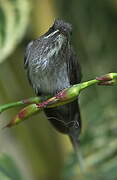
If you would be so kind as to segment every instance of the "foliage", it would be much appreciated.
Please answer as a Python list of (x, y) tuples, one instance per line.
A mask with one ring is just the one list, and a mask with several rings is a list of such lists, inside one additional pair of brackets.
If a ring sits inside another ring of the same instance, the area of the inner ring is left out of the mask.
[[(101, 74), (105, 74), (109, 72), (116, 72), (117, 62), (116, 63), (117, 53), (116, 46), (117, 38), (116, 34), (117, 24), (117, 4), (115, 0), (76, 0), (72, 1), (68, 0), (49, 0), (41, 1), (36, 0), (32, 1), (33, 6), (31, 20), (28, 30), (28, 37), (27, 33), (21, 44), (18, 47), (18, 42), (22, 39), (25, 27), (26, 28), (29, 16), (29, 11), (28, 0), (0, 0), (0, 55), (1, 61), (5, 60), (12, 51), (12, 56), (9, 56), (10, 62), (6, 61), (0, 66), (0, 104), (4, 104), (15, 99), (19, 99), (23, 97), (29, 97), (34, 95), (28, 85), (23, 68), (23, 61), (24, 47), (30, 40), (38, 37), (41, 33), (43, 34), (51, 24), (50, 18), (53, 21), (56, 17), (55, 12), (59, 13), (58, 17), (72, 23), (73, 27), (73, 37), (72, 41), (75, 47), (82, 69), (84, 79), (86, 80)], [(48, 180), (52, 179), (59, 180), (61, 179), (80, 180), (92, 179), (99, 180), (105, 179), (110, 180), (117, 180), (117, 160), (116, 156), (117, 152), (117, 143), (116, 139), (117, 135), (117, 120), (116, 110), (117, 104), (116, 87), (102, 87), (94, 86), (81, 93), (80, 98), (80, 105), (82, 120), (82, 130), (79, 149), (80, 151), (79, 158), (82, 160), (78, 163), (75, 153), (68, 154), (67, 160), (65, 161), (70, 145), (64, 136), (57, 134), (51, 127), (44, 115), (42, 114), (33, 117), (33, 120), (25, 122), (20, 125), (5, 131), (6, 138), (0, 137), (5, 143), (8, 139), (10, 143), (7, 145), (8, 152), (11, 145), (14, 150), (13, 153), (17, 151), (16, 144), (22, 144), (23, 153), (30, 163), (26, 164), (23, 160), (20, 155), (17, 155), (17, 161), (22, 160), (22, 162), (28, 169), (25, 173), (29, 174), (31, 172), (30, 180)], [(1, 115), (0, 118), (3, 121), (12, 117), (13, 114), (18, 111), (11, 111)], [(19, 22), (19, 20), (15, 21), (17, 16), (17, 11), (13, 11), (16, 6), (20, 15), (20, 26), (14, 22)], [(12, 142), (12, 137), (16, 140), (13, 144)], [(17, 45), (17, 49), (17, 51), (13, 51)], [(83, 171), (81, 165), (83, 161)], [(25, 1), (28, 5), (24, 5)], [(31, 27), (34, 31), (31, 32)]]
[(28, 0), (23, 0), (22, 2), (19, 0), (0, 0), (0, 62), (1, 62), (7, 58), (9, 54), (11, 54), (16, 47), (16, 46), (21, 40), (22, 36), (23, 36), (26, 29), (29, 17), (30, 8)]
[(20, 180), (22, 179), (18, 168), (17, 168), (15, 163), (13, 159), (12, 161), (12, 158), (9, 156), (5, 154), (0, 154), (0, 179), (3, 180), (16, 180), (14, 179)]

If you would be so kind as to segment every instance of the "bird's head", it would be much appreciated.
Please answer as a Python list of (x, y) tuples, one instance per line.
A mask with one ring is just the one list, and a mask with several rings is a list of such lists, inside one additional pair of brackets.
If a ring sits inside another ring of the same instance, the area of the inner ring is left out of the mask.
[(57, 19), (53, 22), (55, 23), (53, 24), (45, 35), (49, 37), (52, 36), (54, 36), (56, 34), (62, 34), (68, 38), (69, 40), (72, 32), (72, 25), (71, 24), (66, 22), (62, 20)]

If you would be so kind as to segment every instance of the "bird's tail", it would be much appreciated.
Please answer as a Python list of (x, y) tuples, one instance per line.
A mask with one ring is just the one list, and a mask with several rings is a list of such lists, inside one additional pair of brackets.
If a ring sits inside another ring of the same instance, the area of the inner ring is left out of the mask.
[(81, 117), (80, 115), (79, 104), (78, 107), (75, 117), (74, 115), (74, 125), (69, 128), (69, 137), (71, 142), (73, 146), (73, 148), (75, 152), (75, 156), (79, 164), (80, 168), (80, 169), (82, 172), (82, 174), (85, 170), (84, 162), (82, 152), (81, 150), (79, 137), (80, 137), (82, 123), (81, 125)]
[(74, 138), (74, 137), (69, 135), (70, 140), (73, 146), (74, 151), (75, 155), (74, 153), (75, 157), (75, 163), (77, 158), (77, 161), (79, 165), (81, 173), (84, 174), (85, 170), (84, 158), (83, 157), (80, 145), (79, 144), (79, 140)]

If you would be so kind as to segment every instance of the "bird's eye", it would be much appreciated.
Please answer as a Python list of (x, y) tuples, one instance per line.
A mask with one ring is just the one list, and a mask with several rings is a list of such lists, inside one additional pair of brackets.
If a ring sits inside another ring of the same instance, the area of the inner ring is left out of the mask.
[(50, 27), (48, 31), (46, 32), (48, 33), (45, 33), (46, 36), (52, 33), (53, 31), (54, 33), (54, 27), (52, 27), (54, 26)]
[(52, 33), (54, 30), (55, 32), (55, 30), (54, 26), (53, 26), (49, 28), (48, 33)]
[(52, 26), (49, 30), (50, 34), (51, 33), (54, 31), (54, 27)]

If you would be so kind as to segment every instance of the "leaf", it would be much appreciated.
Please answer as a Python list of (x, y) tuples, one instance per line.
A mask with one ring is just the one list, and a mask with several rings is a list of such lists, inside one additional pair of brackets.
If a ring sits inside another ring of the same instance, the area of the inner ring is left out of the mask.
[(18, 168), (17, 168), (16, 164), (13, 159), (9, 156), (5, 154), (0, 154), (0, 179), (3, 180), (16, 180), (14, 179), (20, 180), (22, 179)]
[(21, 40), (26, 30), (27, 25), (29, 20), (30, 6), (30, 4), (28, 0), (23, 0), (21, 4), (21, 1), (19, 0), (12, 1), (8, 0), (1, 0), (0, 3), (0, 62), (1, 62), (7, 58)]

